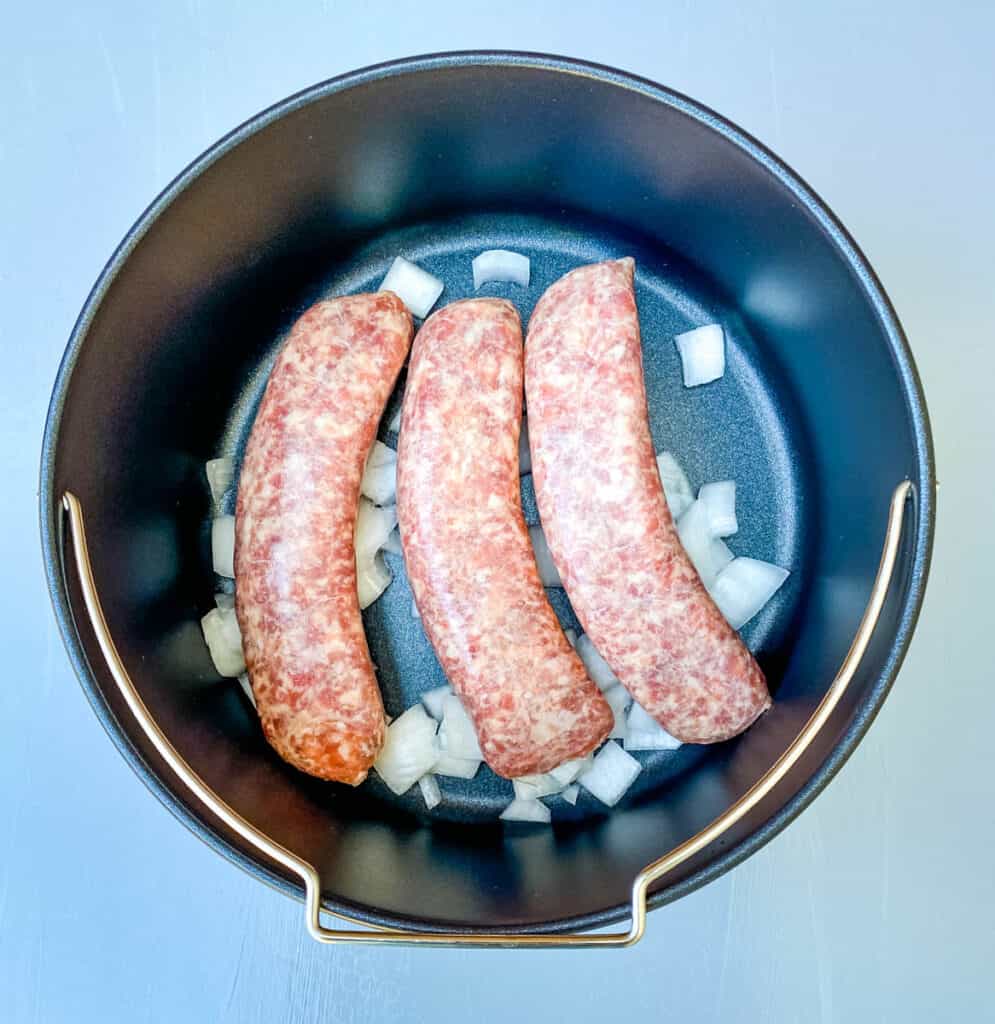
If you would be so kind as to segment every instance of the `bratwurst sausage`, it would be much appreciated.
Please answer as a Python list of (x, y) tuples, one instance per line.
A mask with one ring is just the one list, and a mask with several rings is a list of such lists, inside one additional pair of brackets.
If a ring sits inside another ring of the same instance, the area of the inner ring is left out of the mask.
[(265, 737), (283, 759), (316, 777), (357, 785), (364, 780), (384, 741), (384, 712), (358, 606), (354, 538), (361, 476), (381, 415), (412, 341), (412, 318), (399, 298), (386, 292), (319, 301), (298, 320), (277, 358), (248, 441), (239, 481), (235, 534), (236, 608), (249, 675)]
[(561, 630), (540, 580), (521, 507), (518, 446), (522, 412), (523, 363), (521, 325), (515, 308), (503, 299), (473, 299), (451, 304), (429, 317), (415, 339), (405, 392), (398, 452), (398, 516), (408, 576), (422, 623), (452, 686), (462, 698), (477, 731), (484, 758), (496, 773), (509, 778), (546, 771), (594, 749), (610, 732), (614, 716)]
[(541, 298), (530, 320), (525, 353), (525, 377), (533, 476), (538, 506), (552, 556), (577, 616), (597, 649), (630, 693), (669, 733), (687, 743), (709, 743), (727, 739), (747, 728), (771, 703), (763, 673), (735, 631), (725, 622), (682, 547), (665, 501), (649, 428), (631, 258), (577, 268), (552, 285)]

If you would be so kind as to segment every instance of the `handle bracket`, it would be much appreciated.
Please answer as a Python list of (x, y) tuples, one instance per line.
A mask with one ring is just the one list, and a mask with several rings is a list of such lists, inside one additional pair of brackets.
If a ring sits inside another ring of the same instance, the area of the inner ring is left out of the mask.
[(631, 920), (627, 930), (609, 933), (546, 935), (503, 933), (439, 933), (389, 929), (328, 928), (322, 924), (322, 912), (353, 925), (360, 923), (322, 907), (320, 878), (314, 866), (270, 838), (221, 799), (180, 755), (149, 712), (122, 661), (111, 636), (99, 600), (88, 550), (82, 507), (75, 495), (68, 491), (62, 496), (85, 608), (107, 666), (128, 707), (145, 736), (186, 788), (215, 816), (258, 851), (300, 878), (305, 888), (306, 927), (315, 940), (328, 944), (559, 948), (626, 947), (637, 943), (646, 930), (647, 895), (650, 887), (727, 832), (771, 792), (799, 760), (827, 722), (856, 673), (870, 643), (894, 575), (908, 498), (913, 485), (906, 479), (893, 492), (882, 554), (870, 597), (850, 649), (821, 702), (791, 744), (751, 788), (705, 828), (641, 870), (631, 886)]

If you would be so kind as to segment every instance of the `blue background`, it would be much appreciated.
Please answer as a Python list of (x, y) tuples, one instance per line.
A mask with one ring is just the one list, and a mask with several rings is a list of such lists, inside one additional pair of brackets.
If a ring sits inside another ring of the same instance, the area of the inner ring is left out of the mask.
[[(0, 685), (0, 988), (4, 1021), (262, 1021), (415, 1022), (621, 1019), (624, 1015), (700, 1021), (916, 1021), (983, 1018), (990, 1014), (995, 937), (992, 629), (993, 307), (995, 15), (988, 4), (592, 3), (434, 3), (381, 5), (296, 2), (286, 5), (186, 1), (144, 9), (138, 4), (22, 4), (3, 13), (0, 46), (0, 458), (5, 492), (0, 513), (0, 638), (6, 671)], [(772, 844), (721, 880), (650, 917), (647, 938), (632, 951), (532, 952), (319, 948), (305, 935), (300, 907), (256, 882), (212, 853), (166, 814), (120, 759), (91, 713), (64, 656), (43, 585), (36, 516), (38, 446), (51, 383), (75, 315), (109, 253), (145, 205), (184, 165), (228, 129), (286, 94), (355, 66), (420, 52), (476, 46), (560, 52), (620, 66), (691, 94), (757, 135), (796, 168), (841, 216), (876, 267), (902, 318), (922, 373), (934, 423), (941, 488), (938, 538), (923, 618), (895, 690), (863, 744), (825, 795)]]

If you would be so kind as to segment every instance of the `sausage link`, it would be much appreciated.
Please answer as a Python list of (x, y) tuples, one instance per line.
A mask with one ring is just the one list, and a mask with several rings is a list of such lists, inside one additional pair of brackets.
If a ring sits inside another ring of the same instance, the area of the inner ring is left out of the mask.
[(510, 778), (546, 770), (592, 751), (611, 730), (612, 710), (589, 678), (559, 625), (540, 581), (521, 507), (518, 466), (518, 443), (521, 424), (523, 363), (521, 325), (513, 305), (501, 299), (473, 299), (448, 305), (428, 319), (415, 339), (404, 401), (398, 458), (398, 513), (407, 572), (424, 628), (447, 675), (473, 720), (485, 759), (497, 774)]
[(533, 475), (537, 501), (550, 550), (576, 614), (602, 656), (638, 702), (674, 736), (688, 743), (708, 743), (727, 739), (747, 728), (771, 703), (765, 680), (757, 663), (711, 599), (681, 545), (665, 501), (649, 429), (632, 258), (577, 268), (552, 285), (538, 302), (529, 325), (525, 356), (525, 376)]
[(297, 321), (274, 366), (249, 439), (239, 481), (235, 540), (236, 606), (250, 679), (265, 737), (281, 757), (299, 769), (320, 778), (357, 785), (364, 780), (383, 743), (385, 727), (383, 707), (362, 624), (357, 595), (354, 537), (362, 472), (385, 405), (410, 346), (413, 320), (400, 299), (388, 292), (340, 298), (316, 304)]

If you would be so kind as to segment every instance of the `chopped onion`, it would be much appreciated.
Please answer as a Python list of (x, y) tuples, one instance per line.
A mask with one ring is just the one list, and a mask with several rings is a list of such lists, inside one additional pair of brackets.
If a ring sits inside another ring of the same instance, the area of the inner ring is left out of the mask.
[(434, 767), (439, 757), (439, 743), (436, 733), (437, 723), (430, 718), (419, 703), (407, 710), (387, 727), (384, 745), (374, 765), (377, 772), (389, 788), (397, 795), (401, 795)]
[(400, 429), (402, 413), (402, 407), (400, 405), (388, 424), (387, 430), (391, 432), (398, 433)]
[(244, 672), (246, 668), (242, 646), (242, 639), (234, 609), (225, 610), (216, 608), (208, 612), (201, 620), (201, 626), (212, 660), (219, 675), (234, 678)]
[(535, 799), (529, 799), (515, 798), (500, 815), (501, 819), (507, 821), (533, 822), (540, 823), (549, 823), (551, 819), (551, 813), (548, 807)]
[(478, 759), (467, 759), (455, 757), (443, 751), (433, 770), (435, 774), (445, 776), (467, 779), (474, 778), (482, 762)]
[(432, 810), (441, 803), (441, 791), (437, 780), (433, 774), (425, 774), (417, 781), (428, 810)]
[(239, 683), (242, 690), (245, 695), (254, 708), (256, 708), (256, 703), (250, 680), (247, 673), (243, 673), (238, 676)]
[(414, 599), (412, 599), (411, 606), (411, 614), (412, 618), (420, 620), (421, 617)]
[(613, 739), (623, 738), (626, 734), (626, 711), (631, 701), (631, 695), (618, 683), (602, 692), (614, 715), (614, 725), (608, 736)]
[(485, 250), (472, 260), (474, 289), (479, 290), (486, 282), (511, 282), (528, 288), (530, 280), (530, 261), (528, 257), (512, 251), (501, 249)]
[(444, 289), (444, 283), (416, 265), (399, 255), (393, 262), (380, 286), (380, 291), (392, 291), (402, 300), (414, 316), (424, 318), (435, 304)]
[(566, 786), (551, 774), (531, 774), (512, 780), (516, 797), (524, 799), (531, 798), (538, 798), (558, 793)]
[(600, 801), (608, 806), (614, 806), (628, 789), (641, 771), (640, 763), (613, 741), (608, 741), (596, 755), (591, 765), (578, 779), (579, 784)]
[(548, 774), (564, 786), (572, 783), (583, 770), (590, 764), (591, 758), (587, 757), (569, 760), (552, 769)]
[(385, 545), (391, 532), (397, 524), (397, 512), (394, 506), (382, 507), (377, 506), (362, 496), (359, 501), (355, 532), (355, 543), (357, 563), (371, 559), (379, 549)]
[(393, 577), (387, 568), (381, 554), (377, 554), (361, 563), (357, 561), (357, 593), (360, 610), (365, 609), (375, 602), (383, 593), (392, 581)]
[(375, 504), (381, 506), (394, 504), (396, 496), (396, 469), (397, 455), (395, 451), (376, 439), (368, 455), (360, 487), (361, 492)]
[(205, 464), (205, 470), (213, 501), (216, 505), (220, 504), (226, 492), (233, 484), (235, 467), (233, 458), (229, 456), (223, 456), (219, 458), (208, 460)]
[(572, 648), (576, 648), (578, 640), (577, 632), (571, 628), (566, 628), (564, 633)]
[(717, 538), (732, 536), (738, 532), (738, 523), (735, 509), (736, 495), (736, 484), (733, 479), (705, 484), (699, 489), (698, 499), (705, 507), (708, 523), (713, 536)]
[(571, 784), (560, 794), (565, 801), (571, 805), (575, 805), (579, 795), (579, 786), (576, 784)]
[(540, 526), (529, 526), (529, 533), (540, 578), (544, 586), (551, 587), (561, 587), (562, 583), (558, 572), (554, 563), (544, 534)]
[(590, 677), (601, 690), (605, 691), (618, 684), (618, 680), (608, 665), (598, 652), (587, 634), (582, 634), (576, 641), (576, 649)]
[(472, 721), (458, 697), (452, 693), (444, 696), (442, 701), (443, 715), (440, 730), (440, 744), (445, 753), (452, 757), (470, 760), (482, 760), (483, 757)]
[(702, 501), (694, 501), (677, 522), (678, 535), (686, 552), (706, 587), (710, 588), (721, 570), (733, 560), (732, 553), (723, 541), (713, 536), (709, 523), (708, 511)]
[(531, 473), (531, 455), (529, 442), (528, 425), (527, 417), (523, 417), (521, 425), (519, 440), (519, 476), (525, 475)]
[(637, 702), (633, 702), (627, 716), (627, 729), (624, 744), (627, 750), (677, 749), (683, 743), (672, 736)]
[(656, 459), (665, 495), (672, 517), (676, 522), (694, 500), (694, 495), (687, 477), (677, 460), (670, 452), (660, 452)]
[(214, 595), (216, 607), (223, 611), (229, 611), (234, 609), (235, 605), (235, 595), (222, 592), (219, 592)]
[(718, 575), (709, 589), (714, 601), (733, 629), (739, 629), (762, 609), (790, 575), (789, 571), (767, 562), (747, 557), (736, 557)]
[(402, 555), (403, 553), (400, 538), (399, 531), (396, 527), (388, 536), (381, 549), (382, 551), (397, 555)]
[(444, 713), (444, 699), (453, 693), (447, 684), (433, 689), (426, 692), (421, 695), (421, 700), (430, 715), (438, 721), (442, 720)]
[(231, 515), (223, 515), (215, 518), (212, 522), (211, 541), (213, 567), (216, 574), (230, 578), (234, 578), (234, 557), (235, 517)]
[(721, 326), (717, 324), (710, 324), (675, 336), (675, 341), (682, 361), (684, 384), (686, 388), (706, 384), (722, 377), (725, 369), (724, 333)]

